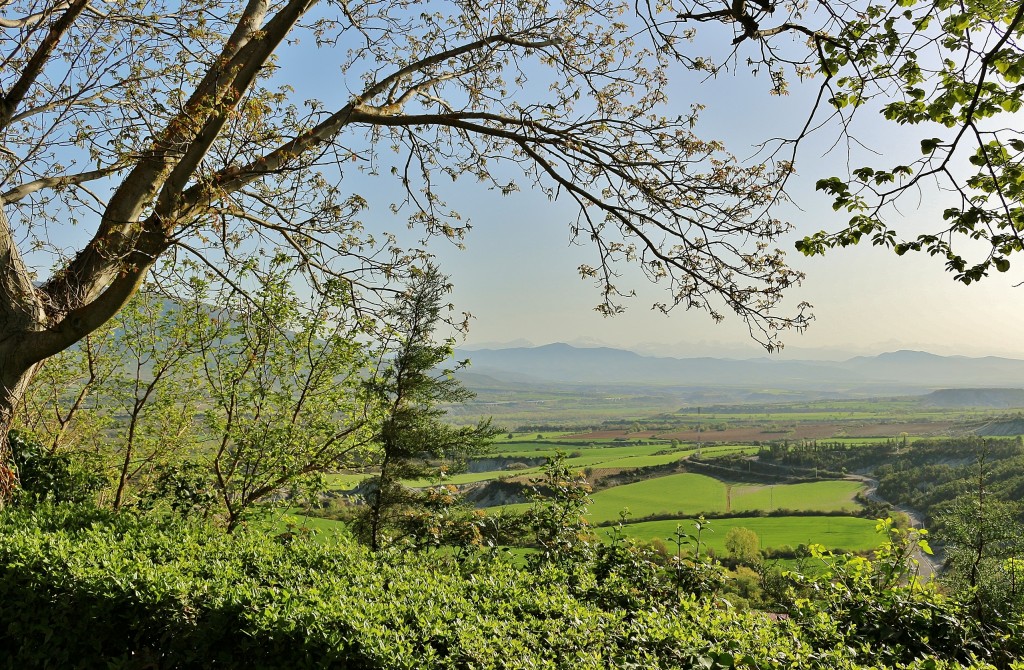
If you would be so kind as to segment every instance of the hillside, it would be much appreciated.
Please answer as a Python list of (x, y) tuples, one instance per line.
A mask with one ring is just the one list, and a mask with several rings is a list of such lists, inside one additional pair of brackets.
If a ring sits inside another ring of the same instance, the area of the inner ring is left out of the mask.
[(1008, 388), (964, 388), (962, 389), (940, 389), (928, 394), (921, 399), (923, 405), (954, 408), (973, 407), (998, 408), (1011, 408), (1024, 407), (1024, 389)]

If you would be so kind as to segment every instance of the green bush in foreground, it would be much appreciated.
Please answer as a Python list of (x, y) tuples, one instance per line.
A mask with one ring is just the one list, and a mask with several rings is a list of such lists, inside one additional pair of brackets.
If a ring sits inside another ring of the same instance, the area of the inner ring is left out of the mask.
[[(9, 651), (2, 661), (9, 668), (60, 667), (173, 668), (201, 667), (292, 668), (838, 668), (897, 667), (928, 669), (989, 666), (975, 659), (985, 647), (927, 651), (904, 644), (881, 656), (872, 635), (858, 637), (858, 631), (874, 613), (862, 612), (857, 620), (835, 608), (843, 597), (801, 601), (801, 616), (779, 620), (761, 612), (739, 612), (700, 594), (660, 590), (658, 598), (639, 597), (658, 576), (635, 565), (643, 556), (628, 545), (598, 553), (601, 570), (588, 563), (538, 565), (526, 572), (490, 553), (468, 561), (445, 560), (444, 552), (373, 553), (346, 538), (320, 543), (272, 537), (244, 530), (229, 536), (197, 526), (142, 519), (79, 508), (43, 506), (32, 513), (10, 509), (0, 514), (0, 647)], [(879, 602), (877, 615), (906, 605), (934, 611), (943, 600), (931, 593), (918, 605), (914, 589), (905, 589), (898, 598)], [(968, 625), (957, 625), (957, 645), (973, 635)], [(918, 619), (889, 619), (886, 624), (916, 626)]]

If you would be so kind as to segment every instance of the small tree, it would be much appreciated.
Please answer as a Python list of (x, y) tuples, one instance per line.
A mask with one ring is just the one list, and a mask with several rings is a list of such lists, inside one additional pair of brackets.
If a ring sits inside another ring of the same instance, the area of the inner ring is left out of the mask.
[(741, 527), (734, 527), (729, 530), (724, 538), (725, 546), (731, 557), (739, 563), (751, 565), (760, 561), (760, 540), (756, 533), (749, 529)]
[(987, 446), (978, 455), (976, 491), (956, 498), (946, 512), (938, 516), (939, 536), (946, 546), (945, 583), (964, 600), (972, 603), (974, 617), (984, 626), (999, 620), (1016, 620), (1024, 610), (1024, 586), (1021, 579), (1021, 560), (1024, 556), (1024, 526), (1020, 521), (1022, 508), (1019, 503), (1001, 500), (991, 495), (987, 487)]
[(403, 481), (440, 476), (462, 466), (465, 458), (484, 451), (498, 431), (485, 420), (472, 427), (454, 427), (443, 422), (444, 410), (438, 404), (464, 401), (473, 396), (454, 376), (454, 370), (441, 367), (452, 357), (454, 342), (450, 338), (440, 343), (434, 341), (434, 332), (442, 321), (443, 298), (451, 290), (447, 279), (433, 267), (429, 267), (413, 280), (390, 314), (391, 330), (382, 353), (390, 359), (366, 385), (371, 398), (381, 407), (382, 416), (374, 441), (380, 448), (380, 473), (369, 482), (368, 505), (361, 524), (368, 543), (375, 551), (385, 543), (388, 530), (399, 526), (401, 519), (414, 509), (423, 508), (423, 494), (405, 485)]
[(126, 417), (120, 433), (115, 440), (117, 469), (113, 506), (118, 509), (126, 502), (130, 486), (142, 475), (155, 474), (160, 467), (179, 463), (200, 447), (195, 422), (201, 406), (196, 396), (199, 385), (195, 320), (186, 311), (150, 291), (138, 294), (119, 314), (115, 321), (118, 328), (113, 335), (113, 346), (121, 356), (121, 369), (112, 378), (113, 383), (107, 395), (111, 411)]
[(200, 448), (195, 424), (203, 396), (198, 376), (195, 323), (189, 312), (151, 286), (139, 292), (113, 320), (84, 339), (78, 345), (48, 360), (34, 379), (24, 399), (18, 426), (22, 433), (45, 446), (50, 455), (85, 459), (98, 476), (102, 471), (113, 487), (107, 496), (116, 508), (143, 492), (158, 469), (180, 461)]
[(310, 308), (291, 290), (291, 272), (281, 257), (272, 258), (265, 277), (254, 293), (242, 298), (235, 287), (222, 296), (212, 296), (199, 284), (191, 306), (205, 322), (199, 334), (203, 374), (209, 396), (204, 428), (211, 443), (211, 468), (215, 491), (231, 530), (258, 504), (269, 498), (319, 489), (323, 472), (364, 464), (370, 442), (368, 407), (362, 391), (363, 373), (369, 362), (359, 337), (365, 335), (360, 321), (352, 315), (349, 289), (339, 281), (323, 288)]
[(592, 556), (593, 536), (585, 516), (591, 500), (590, 495), (592, 488), (583, 473), (568, 467), (562, 452), (548, 459), (543, 468), (543, 477), (531, 480), (534, 494), (534, 505), (526, 517), (532, 529), (539, 551), (529, 559), (537, 566), (547, 564), (579, 564)]

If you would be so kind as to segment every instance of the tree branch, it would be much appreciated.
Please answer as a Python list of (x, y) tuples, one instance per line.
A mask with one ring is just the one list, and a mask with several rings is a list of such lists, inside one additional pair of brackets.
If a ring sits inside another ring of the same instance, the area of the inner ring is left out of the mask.
[(16, 202), (34, 193), (44, 189), (61, 187), (78, 184), (103, 178), (124, 169), (124, 166), (112, 166), (105, 168), (66, 176), (42, 178), (18, 186), (0, 195), (0, 199), (5, 203), (11, 203)]
[(0, 128), (6, 128), (31, 87), (42, 72), (46, 64), (57, 45), (88, 5), (89, 0), (74, 0), (68, 3), (62, 3), (50, 11), (42, 14), (38, 20), (66, 5), (67, 10), (50, 28), (48, 33), (26, 64), (19, 78), (4, 96), (0, 97)]

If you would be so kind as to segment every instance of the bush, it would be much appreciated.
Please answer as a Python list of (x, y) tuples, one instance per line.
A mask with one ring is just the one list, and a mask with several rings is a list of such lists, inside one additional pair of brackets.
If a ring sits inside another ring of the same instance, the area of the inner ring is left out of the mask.
[(33, 505), (43, 501), (81, 503), (92, 499), (106, 481), (99, 473), (101, 469), (97, 463), (89, 461), (89, 454), (76, 454), (77, 459), (66, 453), (51, 453), (31, 437), (11, 430), (9, 441), (14, 463), (18, 471), (20, 483), (19, 503)]
[[(927, 609), (940, 602), (929, 597), (922, 606), (902, 590), (903, 616), (870, 618), (894, 612), (880, 591), (878, 607), (857, 609), (857, 626), (844, 614), (819, 605), (807, 624), (731, 609), (716, 600), (663, 591), (656, 596), (642, 587), (657, 584), (646, 549), (624, 541), (600, 550), (595, 563), (537, 565), (528, 572), (490, 553), (456, 563), (445, 552), (372, 552), (343, 536), (313, 542), (298, 536), (288, 543), (253, 528), (229, 535), (169, 517), (156, 521), (82, 507), (42, 505), (34, 513), (10, 508), (0, 512), (0, 647), (9, 668), (283, 668), (422, 669), (461, 668), (708, 668), (859, 668), (857, 657), (878, 668), (865, 632), (890, 629), (896, 636), (913, 633), (923, 611), (956, 615), (956, 609)], [(893, 667), (941, 670), (960, 666), (918, 647), (912, 656), (890, 657)]]

